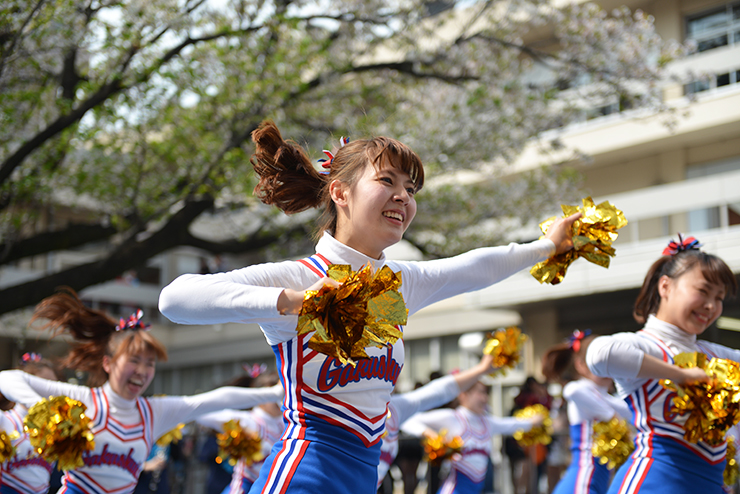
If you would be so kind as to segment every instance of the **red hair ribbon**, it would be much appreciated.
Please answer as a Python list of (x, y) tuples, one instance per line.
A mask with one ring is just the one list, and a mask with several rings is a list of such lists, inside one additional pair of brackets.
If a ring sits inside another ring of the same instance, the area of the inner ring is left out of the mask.
[(577, 329), (572, 334), (569, 338), (570, 346), (571, 349), (576, 352), (580, 351), (582, 340), (587, 336), (591, 334), (591, 330), (581, 331)]
[(267, 369), (267, 365), (263, 363), (259, 364), (256, 363), (251, 365), (247, 364), (242, 364), (243, 368), (251, 378), (255, 378), (264, 373)]
[(672, 240), (670, 241), (667, 247), (664, 248), (662, 255), (667, 256), (672, 256), (684, 251), (693, 250), (698, 250), (701, 246), (698, 240), (691, 236), (684, 238), (681, 233), (678, 233), (679, 242)]
[[(329, 158), (327, 159), (319, 159), (318, 161), (326, 171), (319, 172), (322, 174), (328, 174), (332, 163), (334, 158), (334, 154), (330, 151), (326, 150), (323, 150), (324, 154)], [(340, 148), (345, 146), (349, 141), (349, 137), (340, 137)]]
[(116, 331), (129, 330), (148, 330), (151, 326), (148, 324), (144, 324), (140, 321), (143, 316), (143, 311), (139, 309), (127, 319), (129, 320), (121, 318), (118, 325), (116, 327)]
[(24, 364), (30, 362), (40, 362), (42, 359), (42, 355), (34, 352), (27, 352), (22, 355), (21, 359)]

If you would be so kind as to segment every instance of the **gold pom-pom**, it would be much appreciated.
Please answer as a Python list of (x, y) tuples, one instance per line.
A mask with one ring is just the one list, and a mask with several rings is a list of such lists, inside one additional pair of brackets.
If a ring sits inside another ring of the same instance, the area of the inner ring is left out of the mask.
[(447, 439), (447, 430), (442, 428), (436, 436), (432, 437), (423, 437), (422, 443), (427, 461), (434, 466), (439, 466), (444, 460), (461, 451), (463, 444), (461, 437), (457, 436)]
[(65, 396), (57, 396), (43, 399), (31, 408), (24, 420), (24, 430), (29, 436), (30, 443), (39, 455), (50, 463), (57, 461), (59, 470), (68, 470), (83, 466), (83, 453), (94, 449), (94, 437), (90, 429), (90, 419), (85, 415), (86, 406), (82, 403)]
[[(591, 197), (587, 197), (582, 200), (582, 206), (561, 205), (565, 218), (580, 211), (583, 216), (573, 224), (573, 249), (565, 253), (557, 254), (546, 260), (537, 264), (531, 268), (530, 273), (541, 283), (549, 283), (553, 285), (562, 282), (568, 268), (577, 258), (581, 257), (595, 264), (608, 268), (610, 263), (610, 257), (615, 257), (615, 251), (611, 244), (618, 238), (617, 230), (628, 224), (622, 211), (618, 209), (607, 201), (595, 205)], [(540, 224), (541, 229), (544, 234), (556, 218), (552, 217)]]
[(694, 443), (701, 441), (713, 446), (722, 444), (729, 429), (740, 421), (740, 364), (731, 360), (713, 358), (709, 360), (705, 354), (697, 352), (681, 353), (674, 358), (674, 365), (685, 368), (698, 367), (704, 370), (711, 378), (708, 382), (679, 385), (669, 380), (660, 381), (665, 388), (675, 391), (678, 395), (673, 398), (671, 411), (681, 415), (688, 415), (684, 427), (684, 438), (688, 441)]
[(5, 462), (14, 457), (16, 453), (16, 449), (12, 442), (13, 440), (19, 437), (18, 431), (14, 431), (10, 433), (6, 433), (5, 431), (0, 429), (0, 464)]
[(244, 460), (248, 466), (265, 458), (261, 450), (262, 442), (260, 436), (256, 433), (242, 428), (238, 421), (233, 419), (223, 424), (223, 432), (217, 434), (217, 441), (220, 451), (219, 456), (223, 459), (228, 458), (230, 465), (235, 465), (238, 460)]
[(306, 292), (298, 320), (297, 330), (298, 334), (314, 333), (309, 342), (309, 347), (318, 352), (338, 358), (344, 364), (349, 363), (355, 367), (357, 359), (368, 357), (365, 348), (371, 346), (382, 348), (388, 344), (394, 344), (403, 334), (396, 326), (406, 324), (408, 313), (402, 296), (398, 290), (401, 285), (401, 276), (386, 266), (375, 272), (369, 263), (356, 272), (352, 271), (350, 265), (330, 265), (327, 271), (327, 276), (341, 283), (339, 287), (324, 286), (318, 290), (310, 290)]
[(176, 443), (183, 438), (182, 430), (185, 426), (185, 424), (178, 424), (175, 428), (166, 433), (157, 440), (156, 444), (162, 447), (169, 446), (172, 442)]
[(489, 375), (494, 376), (498, 374), (505, 375), (509, 369), (513, 369), (518, 363), (521, 357), (522, 348), (528, 337), (522, 333), (518, 327), (508, 327), (489, 334), (483, 352), (493, 356), (493, 365), (496, 369)]
[(726, 459), (726, 466), (723, 475), (723, 479), (726, 486), (733, 486), (737, 481), (739, 468), (736, 458), (736, 444), (734, 436), (728, 436), (727, 440)]
[(513, 435), (514, 439), (522, 446), (531, 446), (537, 444), (547, 445), (552, 441), (552, 437), (553, 432), (552, 421), (549, 414), (549, 410), (541, 404), (535, 404), (523, 408), (514, 412), (513, 416), (522, 419), (529, 419), (539, 415), (545, 417), (541, 426), (534, 427), (528, 431), (518, 430)]
[(599, 459), (600, 464), (606, 465), (608, 469), (612, 470), (618, 467), (626, 461), (634, 449), (634, 445), (631, 439), (629, 426), (625, 420), (614, 417), (610, 420), (605, 422), (595, 422), (593, 427), (594, 433), (592, 451), (593, 456)]

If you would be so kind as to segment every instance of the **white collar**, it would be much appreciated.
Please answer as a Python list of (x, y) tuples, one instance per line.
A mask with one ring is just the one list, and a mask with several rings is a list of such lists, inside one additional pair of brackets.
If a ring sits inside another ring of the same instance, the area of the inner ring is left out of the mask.
[(654, 335), (660, 339), (667, 342), (672, 342), (690, 348), (694, 348), (698, 336), (686, 332), (674, 325), (659, 319), (654, 315), (649, 315), (643, 330)]
[(103, 389), (108, 399), (109, 403), (109, 408), (111, 412), (131, 410), (135, 408), (137, 400), (136, 399), (130, 400), (125, 399), (112, 390), (110, 384), (107, 380), (103, 387)]
[(327, 259), (333, 263), (350, 264), (353, 270), (357, 270), (366, 264), (370, 263), (377, 269), (383, 266), (386, 261), (385, 252), (381, 253), (380, 259), (375, 259), (360, 252), (344, 244), (337, 240), (326, 230), (314, 249), (318, 252), (328, 258)]

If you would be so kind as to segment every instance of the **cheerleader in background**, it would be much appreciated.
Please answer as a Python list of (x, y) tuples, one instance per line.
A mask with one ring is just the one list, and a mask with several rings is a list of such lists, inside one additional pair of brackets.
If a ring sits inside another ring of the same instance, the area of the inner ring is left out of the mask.
[(409, 315), (433, 303), (461, 293), (482, 289), (558, 252), (572, 249), (571, 228), (579, 214), (554, 222), (543, 239), (524, 245), (477, 249), (453, 258), (421, 262), (387, 261), (383, 250), (399, 241), (417, 212), (414, 194), (422, 188), (424, 177), (423, 165), (417, 154), (397, 140), (382, 137), (345, 143), (324, 165), (324, 173), (317, 171), (303, 149), (293, 142), (284, 141), (274, 122), (263, 122), (252, 135), (257, 147), (251, 161), (261, 180), (255, 189), (264, 203), (276, 205), (288, 214), (320, 206), (324, 213), (317, 230), (320, 236), (315, 255), (303, 260), (247, 266), (230, 272), (205, 275), (188, 274), (180, 276), (160, 292), (159, 311), (179, 324), (258, 323), (276, 355), (279, 372), (286, 391), (285, 407), (286, 430), (267, 461), (271, 468), (263, 468), (252, 492), (329, 493), (375, 493), (381, 441), (390, 398), (404, 362), (403, 339), (382, 348), (367, 347), (367, 355), (354, 366), (318, 352), (308, 346), (311, 335), (296, 335), (297, 319), (306, 291), (339, 284), (325, 275), (330, 264), (350, 265), (355, 272), (367, 264), (379, 269), (385, 265), (402, 275), (401, 289)]
[[(49, 489), (50, 479), (54, 466), (36, 454), (23, 427), (23, 421), (28, 411), (28, 407), (18, 401), (11, 410), (0, 413), (0, 429), (8, 433), (17, 432), (20, 436), (11, 442), (16, 449), (15, 456), (0, 465), (0, 494), (46, 494)], [(53, 363), (36, 353), (25, 353), (22, 357), (18, 367), (20, 371), (45, 379), (56, 381), (58, 377)]]
[(62, 492), (72, 494), (127, 494), (133, 492), (144, 463), (155, 441), (180, 423), (186, 423), (205, 413), (232, 406), (247, 408), (265, 402), (278, 400), (283, 394), (281, 386), (266, 389), (246, 388), (220, 388), (200, 395), (145, 398), (141, 396), (154, 377), (157, 360), (166, 360), (166, 351), (163, 345), (150, 334), (140, 320), (141, 312), (118, 324), (103, 312), (87, 308), (72, 290), (68, 290), (44, 299), (36, 308), (32, 320), (49, 320), (41, 329), (52, 328), (55, 334), (66, 330), (77, 342), (64, 361), (64, 367), (88, 372), (90, 384), (100, 386), (92, 388), (48, 380), (17, 370), (0, 372), (0, 394), (29, 408), (43, 398), (65, 395), (86, 405), (95, 441), (95, 449), (83, 454), (84, 466), (64, 472)]
[[(243, 494), (249, 491), (252, 485), (258, 477), (261, 468), (272, 447), (279, 439), (285, 428), (279, 400), (258, 405), (251, 411), (228, 409), (210, 413), (202, 416), (196, 420), (199, 425), (205, 426), (217, 431), (223, 431), (222, 425), (231, 420), (237, 420), (242, 428), (257, 434), (261, 441), (262, 452), (264, 456), (263, 460), (247, 464), (246, 459), (239, 459), (234, 469), (231, 484), (223, 490), (223, 494)], [(274, 386), (279, 383), (279, 378), (276, 372), (258, 375), (254, 381), (254, 385), (258, 387)]]
[(673, 365), (674, 355), (684, 352), (700, 352), (710, 356), (740, 361), (740, 351), (696, 339), (721, 315), (725, 297), (736, 293), (737, 283), (733, 272), (720, 258), (699, 250), (698, 241), (691, 237), (684, 240), (679, 234), (679, 242), (671, 242), (662, 255), (649, 269), (634, 307), (634, 318), (645, 326), (637, 333), (622, 333), (594, 338), (587, 350), (586, 361), (590, 370), (597, 376), (614, 378), (619, 396), (625, 399), (631, 411), (633, 423), (637, 430), (635, 450), (628, 461), (617, 471), (608, 492), (616, 494), (666, 492), (673, 494), (694, 494), (700, 486), (703, 494), (722, 494), (726, 447), (725, 443), (713, 446), (703, 442), (692, 444), (684, 439), (686, 415), (680, 416), (670, 410), (675, 393), (661, 387), (659, 379), (668, 379), (679, 384), (709, 380), (701, 368), (683, 368)]
[(519, 430), (528, 431), (534, 427), (542, 425), (544, 417), (540, 416), (524, 419), (509, 417), (495, 417), (487, 413), (487, 407), (490, 397), (490, 387), (476, 380), (472, 386), (458, 395), (460, 406), (455, 409), (440, 409), (416, 414), (404, 422), (401, 427), (404, 432), (419, 437), (423, 436), (435, 437), (441, 429), (446, 429), (448, 438), (459, 436), (463, 441), (462, 451), (451, 459), (451, 471), (438, 492), (442, 494), (480, 494), (483, 490), (486, 471), (492, 448), (492, 437), (497, 434), (512, 434)]
[(597, 421), (608, 421), (617, 415), (630, 419), (631, 414), (625, 402), (609, 394), (609, 388), (612, 384), (612, 378), (594, 376), (585, 363), (586, 348), (594, 338), (589, 331), (584, 332), (576, 330), (570, 338), (569, 342), (557, 345), (549, 349), (544, 355), (542, 372), (548, 381), (564, 384), (562, 395), (567, 404), (567, 415), (570, 426), (570, 439), (571, 463), (565, 473), (553, 490), (553, 494), (603, 494), (608, 490), (610, 474), (606, 466), (602, 464), (592, 454), (593, 439), (593, 424)]
[(451, 375), (438, 378), (415, 390), (405, 393), (392, 395), (388, 408), (388, 417), (386, 421), (386, 434), (382, 440), (380, 460), (378, 467), (378, 487), (379, 489), (391, 465), (395, 459), (399, 449), (398, 440), (400, 427), (408, 419), (418, 412), (424, 412), (443, 405), (451, 401), (462, 392), (466, 391), (478, 382), (479, 378), (494, 371), (492, 355), (484, 354), (479, 364), (467, 370)]

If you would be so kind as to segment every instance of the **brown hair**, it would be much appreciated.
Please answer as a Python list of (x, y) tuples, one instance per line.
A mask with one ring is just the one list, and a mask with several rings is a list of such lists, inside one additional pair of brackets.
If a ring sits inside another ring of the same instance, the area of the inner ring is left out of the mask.
[(116, 331), (117, 322), (104, 312), (86, 307), (72, 288), (64, 287), (56, 294), (46, 298), (37, 305), (31, 319), (31, 323), (39, 319), (47, 319), (46, 323), (39, 328), (43, 330), (50, 329), (54, 335), (67, 332), (77, 341), (62, 362), (63, 367), (88, 372), (88, 386), (99, 386), (107, 380), (107, 375), (102, 365), (103, 357), (107, 355), (114, 360), (125, 354), (133, 354), (143, 351), (153, 351), (158, 360), (167, 361), (167, 353), (165, 347), (147, 331), (133, 329)]
[(586, 335), (581, 341), (577, 352), (574, 350), (570, 342), (566, 342), (555, 345), (546, 351), (542, 359), (542, 372), (548, 382), (567, 382), (581, 377), (575, 366), (575, 359), (585, 359), (586, 351), (590, 343), (595, 337), (594, 335)]
[(319, 221), (316, 236), (320, 236), (325, 229), (335, 234), (337, 211), (329, 192), (329, 185), (334, 180), (353, 186), (367, 165), (371, 164), (378, 169), (383, 165), (384, 160), (408, 174), (414, 184), (415, 192), (421, 190), (424, 180), (423, 164), (418, 155), (408, 147), (395, 139), (382, 136), (350, 142), (334, 152), (334, 158), (331, 162), (328, 174), (323, 174), (316, 170), (304, 149), (293, 141), (285, 141), (274, 122), (267, 120), (262, 122), (251, 136), (257, 148), (250, 161), (260, 178), (254, 191), (263, 203), (276, 206), (289, 215), (312, 208), (323, 207), (323, 213)]
[(39, 360), (21, 360), (18, 366), (19, 369), (32, 375), (38, 376), (43, 369), (50, 369), (58, 380), (60, 376), (57, 367), (51, 360), (44, 358), (39, 355)]
[(664, 255), (652, 264), (646, 276), (639, 294), (634, 305), (633, 316), (638, 323), (643, 324), (649, 315), (657, 313), (661, 300), (658, 288), (658, 282), (663, 275), (675, 280), (698, 265), (704, 277), (709, 283), (724, 285), (727, 295), (735, 295), (737, 291), (737, 281), (732, 271), (723, 260), (714, 255), (703, 252), (697, 249), (693, 249), (679, 252), (674, 255)]

